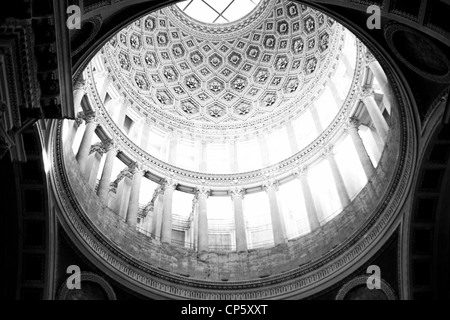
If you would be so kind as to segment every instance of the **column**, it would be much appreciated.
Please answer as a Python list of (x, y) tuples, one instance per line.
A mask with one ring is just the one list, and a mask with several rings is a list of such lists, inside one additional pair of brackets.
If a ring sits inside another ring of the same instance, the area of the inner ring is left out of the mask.
[(319, 216), (312, 193), (310, 187), (307, 177), (308, 172), (306, 167), (303, 167), (298, 174), (298, 178), (300, 179), (302, 190), (303, 196), (305, 203), (309, 223), (311, 231), (313, 231), (320, 227)]
[(350, 205), (350, 198), (344, 182), (343, 178), (336, 161), (332, 150), (332, 147), (328, 146), (324, 148), (324, 154), (329, 163), (336, 186), (338, 195), (340, 199), (342, 207), (345, 208), (349, 203)]
[(150, 131), (151, 127), (149, 122), (147, 121), (143, 122), (141, 137), (139, 145), (143, 150), (147, 150), (149, 142)]
[(85, 116), (86, 126), (79, 149), (76, 156), (76, 160), (77, 160), (79, 165), (81, 174), (84, 176), (85, 174), (87, 159), (89, 155), (90, 150), (92, 141), (97, 125), (95, 113), (91, 113), (86, 115)]
[(132, 188), (132, 175), (128, 167), (127, 169), (122, 170), (119, 174), (115, 180), (111, 185), (111, 187), (117, 190), (115, 192), (116, 196), (111, 205), (113, 211), (117, 213), (119, 216), (125, 220), (126, 218), (129, 205), (131, 186)]
[(342, 106), (344, 101), (340, 96), (335, 83), (333, 79), (331, 79), (328, 81), (330, 90), (336, 103), (337, 108), (340, 109), (341, 109)]
[(363, 141), (358, 133), (358, 129), (360, 124), (358, 119), (354, 118), (350, 118), (348, 124), (348, 131), (350, 135), (365, 173), (368, 180), (375, 173), (375, 169), (371, 160), (365, 148)]
[(161, 237), (161, 241), (167, 243), (171, 244), (172, 234), (172, 207), (173, 193), (176, 187), (176, 183), (171, 180), (167, 180), (165, 183), (164, 188), (163, 211), (162, 216)]
[(152, 221), (152, 226), (151, 233), (154, 237), (156, 239), (160, 240), (161, 238), (162, 215), (163, 211), (164, 201), (164, 191), (163, 189), (160, 185), (155, 191), (155, 197), (153, 214)]
[(88, 184), (93, 188), (95, 188), (97, 182), (97, 178), (100, 164), (102, 157), (105, 152), (102, 143), (99, 143), (92, 146), (90, 151), (90, 155), (88, 160), (88, 164), (90, 161), (90, 165), (87, 166), (86, 175), (85, 179), (86, 177), (88, 180)]
[(388, 80), (387, 77), (378, 61), (375, 58), (370, 51), (366, 51), (366, 62), (369, 68), (374, 76), (377, 80), (384, 92), (384, 88), (388, 88), (389, 86)]
[(198, 250), (199, 252), (204, 251), (209, 251), (208, 223), (207, 208), (207, 199), (210, 193), (208, 189), (202, 188), (197, 190), (198, 204)]
[(263, 167), (266, 167), (270, 165), (270, 161), (268, 148), (267, 143), (267, 135), (264, 133), (262, 133), (262, 134), (258, 136), (258, 141), (260, 152), (261, 160)]
[(269, 182), (264, 185), (264, 188), (268, 196), (270, 208), (272, 225), (273, 235), (275, 245), (282, 244), (280, 243), (285, 243), (286, 239), (286, 233), (281, 211), (278, 204), (277, 193), (276, 195), (277, 187), (275, 182)]
[(199, 225), (199, 221), (198, 202), (198, 198), (197, 194), (196, 194), (193, 199), (193, 224), (193, 245), (194, 243), (193, 249), (194, 247), (197, 251), (198, 249), (198, 245)]
[(292, 154), (295, 154), (299, 152), (299, 149), (297, 140), (294, 128), (292, 122), (289, 122), (286, 126), (286, 128), (290, 145)]
[(104, 102), (108, 88), (112, 81), (112, 78), (110, 74), (108, 73), (106, 73), (106, 76), (100, 89), (98, 93), (100, 98), (102, 102)]
[(119, 112), (115, 112), (115, 114), (113, 120), (115, 120), (117, 125), (120, 127), (118, 128), (122, 128), (124, 123), (129, 103), (122, 98), (121, 100), (120, 98), (117, 107), (118, 109), (119, 107)]
[(83, 121), (82, 116), (82, 112), (80, 112), (75, 119), (69, 129), (70, 129), (68, 135), (66, 145), (67, 143), (66, 147), (70, 150), (72, 150), (72, 147), (78, 130)]
[(75, 113), (82, 111), (81, 103), (83, 98), (86, 93), (86, 80), (82, 78), (84, 77), (81, 75), (80, 77), (74, 85), (73, 88), (73, 95), (74, 109)]
[(318, 111), (316, 105), (313, 104), (310, 109), (311, 114), (316, 128), (318, 134), (321, 134), (323, 131), (324, 130), (322, 124)]
[(381, 138), (384, 144), (387, 139), (387, 134), (389, 129), (388, 125), (381, 112), (375, 100), (373, 90), (371, 89), (365, 89), (361, 94), (361, 99), (365, 105), (368, 112), (372, 120), (377, 132)]
[(198, 157), (199, 171), (202, 172), (206, 172), (207, 170), (207, 142), (204, 140), (200, 140), (202, 141), (198, 143)]
[(130, 170), (133, 175), (132, 184), (130, 193), (130, 197), (126, 219), (126, 223), (132, 227), (136, 228), (139, 209), (139, 200), (141, 181), (144, 173), (140, 164), (135, 163)]
[(366, 53), (366, 62), (368, 66), (375, 78), (378, 82), (383, 93), (383, 103), (390, 114), (391, 106), (390, 101), (391, 92), (391, 88), (388, 81), (387, 77), (382, 68), (380, 64), (374, 57), (369, 50)]
[(231, 191), (231, 195), (233, 203), (234, 215), (235, 228), (236, 246), (236, 251), (239, 252), (246, 251), (247, 249), (246, 229), (243, 208), (243, 200), (244, 194), (243, 189), (237, 188)]
[(113, 168), (117, 153), (116, 145), (114, 140), (108, 140), (103, 143), (106, 153), (106, 157), (97, 193), (101, 201), (105, 204), (107, 203), (107, 197), (111, 181), (111, 177)]
[(354, 66), (352, 66), (348, 59), (348, 57), (344, 54), (342, 53), (340, 56), (340, 57), (344, 64), (346, 68), (346, 75), (348, 78), (352, 78), (353, 77), (354, 69), (355, 69)]
[(176, 166), (177, 154), (178, 140), (178, 136), (174, 133), (172, 133), (169, 138), (168, 153), (167, 161), (171, 164)]
[(237, 153), (237, 144), (236, 140), (233, 140), (228, 143), (230, 152), (230, 167), (231, 173), (237, 173), (239, 170), (238, 166)]

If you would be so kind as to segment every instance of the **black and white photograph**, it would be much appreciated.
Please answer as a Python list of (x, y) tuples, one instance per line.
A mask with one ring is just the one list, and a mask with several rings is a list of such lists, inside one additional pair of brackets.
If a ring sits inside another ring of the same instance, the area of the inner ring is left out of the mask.
[[(138, 300), (133, 310), (175, 319), (227, 319), (304, 317), (304, 310), (334, 313), (325, 300), (450, 300), (450, 0), (2, 0), (0, 6), (0, 193), (1, 301), (82, 300)], [(350, 305), (335, 301), (333, 307), (348, 311)], [(11, 305), (11, 311), (27, 308)]]

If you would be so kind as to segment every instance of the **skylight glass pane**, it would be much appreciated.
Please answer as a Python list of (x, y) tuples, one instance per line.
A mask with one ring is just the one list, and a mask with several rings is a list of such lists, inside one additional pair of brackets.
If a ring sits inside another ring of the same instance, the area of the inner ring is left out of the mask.
[(186, 6), (190, 4), (192, 2), (197, 0), (188, 0), (186, 1), (185, 1), (177, 3), (177, 6), (182, 10), (183, 10), (187, 7)]
[(204, 22), (208, 23), (212, 23), (219, 15), (212, 9), (206, 4), (202, 1), (194, 1), (185, 9), (185, 13), (194, 19)]
[(191, 0), (176, 3), (178, 7), (188, 15), (199, 21), (207, 23), (215, 23), (217, 24), (233, 22), (243, 17), (251, 12), (261, 0)]
[(243, 17), (254, 9), (255, 5), (254, 3), (253, 3), (249, 0), (237, 0), (233, 2), (223, 14), (224, 18), (230, 21), (235, 21)]
[(225, 8), (226, 9), (229, 5), (231, 3), (234, 1), (239, 3), (241, 1), (239, 0), (203, 0), (204, 2), (208, 4), (221, 14)]

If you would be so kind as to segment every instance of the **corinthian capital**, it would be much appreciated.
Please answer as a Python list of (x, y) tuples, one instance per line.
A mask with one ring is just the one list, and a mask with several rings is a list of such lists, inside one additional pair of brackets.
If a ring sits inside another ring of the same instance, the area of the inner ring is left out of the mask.
[(169, 178), (165, 180), (163, 185), (162, 187), (164, 190), (171, 189), (172, 191), (175, 190), (178, 184), (176, 181), (170, 178)]
[(370, 50), (366, 49), (365, 56), (366, 63), (369, 64), (374, 61), (376, 61), (375, 57), (374, 56)]
[(328, 157), (329, 155), (333, 155), (334, 153), (334, 146), (329, 144), (330, 145), (325, 145), (322, 150), (322, 154), (324, 157)]
[(293, 173), (296, 178), (301, 178), (303, 176), (307, 176), (308, 174), (309, 169), (307, 165), (304, 165), (300, 167), (295, 171)]
[(143, 171), (144, 167), (142, 163), (137, 161), (130, 165), (129, 170), (133, 175), (137, 173), (142, 173), (143, 175)]
[(86, 113), (83, 113), (83, 119), (87, 122), (85, 123), (97, 122), (98, 120), (96, 112), (90, 112)]
[(361, 100), (365, 99), (367, 97), (374, 96), (374, 92), (373, 88), (368, 87), (364, 86), (363, 88), (362, 86), (359, 95)]
[(274, 180), (269, 180), (263, 184), (263, 187), (266, 192), (273, 190), (274, 191), (278, 191), (278, 183)]
[(231, 190), (230, 189), (231, 197), (233, 200), (237, 197), (239, 197), (243, 199), (244, 197), (244, 189), (239, 187), (237, 187), (235, 188)]
[(89, 154), (95, 153), (96, 152), (100, 154), (101, 156), (106, 152), (102, 143), (100, 142), (91, 146)]
[(103, 146), (106, 152), (111, 151), (109, 150), (116, 149), (117, 151), (118, 144), (117, 146), (117, 141), (113, 138), (114, 139), (110, 139), (103, 141)]
[(358, 118), (354, 117), (349, 117), (347, 120), (346, 124), (346, 128), (347, 130), (352, 129), (358, 129), (361, 123), (360, 122)]
[(196, 196), (199, 198), (203, 197), (204, 198), (208, 198), (210, 195), (210, 189), (207, 188), (203, 186), (204, 187), (199, 187), (196, 192)]
[(73, 90), (81, 90), (86, 91), (86, 81), (81, 75), (75, 82), (73, 85)]

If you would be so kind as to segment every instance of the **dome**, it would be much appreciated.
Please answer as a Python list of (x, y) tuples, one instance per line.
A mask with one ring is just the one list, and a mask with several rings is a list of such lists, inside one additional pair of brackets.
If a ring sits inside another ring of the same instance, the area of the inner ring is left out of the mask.
[[(230, 158), (230, 149), (255, 149), (259, 137), (288, 141), (286, 125), (305, 122), (310, 115), (311, 106), (322, 96), (329, 82), (337, 83), (339, 65), (343, 63), (338, 57), (348, 53), (347, 59), (355, 64), (356, 48), (348, 42), (344, 54), (345, 30), (331, 19), (316, 11), (301, 5), (262, 1), (249, 15), (228, 26), (204, 24), (185, 15), (178, 6), (166, 8), (142, 18), (125, 28), (102, 49), (100, 60), (101, 66), (112, 77), (116, 95), (127, 100), (127, 108), (134, 110), (134, 117), (130, 117), (127, 126), (132, 127), (146, 123), (152, 127), (149, 140), (154, 141), (142, 148), (153, 156), (183, 169), (211, 173), (231, 173), (251, 171), (275, 164), (293, 155), (319, 135), (311, 128), (305, 128), (304, 132), (298, 133), (300, 146), (279, 145), (279, 152), (271, 153), (267, 160), (248, 152), (240, 166)], [(206, 153), (215, 154), (214, 161), (207, 161), (211, 166), (206, 166), (195, 159), (195, 146), (199, 142)], [(329, 101), (331, 105), (323, 116), (328, 120), (338, 116), (340, 106), (333, 101)], [(178, 147), (170, 150), (170, 160), (166, 152), (161, 152), (167, 134), (171, 135), (171, 141), (175, 140)], [(107, 107), (110, 116), (115, 120), (123, 103), (111, 101)], [(348, 75), (339, 85), (341, 91), (348, 92), (353, 79)], [(142, 139), (142, 134), (137, 134), (137, 140)]]
[(119, 251), (131, 256), (134, 262), (154, 273), (196, 288), (207, 283), (225, 289), (228, 284), (242, 289), (248, 284), (265, 287), (268, 281), (284, 283), (291, 273), (304, 272), (303, 265), (314, 264), (349, 249), (344, 245), (362, 237), (365, 226), (375, 223), (379, 204), (393, 175), (399, 152), (398, 108), (385, 73), (366, 46), (343, 26), (320, 11), (295, 2), (262, 0), (253, 3), (252, 10), (233, 18), (217, 8), (217, 21), (199, 21), (183, 2), (142, 16), (112, 36), (84, 69), (78, 92), (83, 92), (77, 121), (65, 121), (62, 129), (64, 167), (79, 170), (67, 174), (82, 212)]

